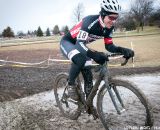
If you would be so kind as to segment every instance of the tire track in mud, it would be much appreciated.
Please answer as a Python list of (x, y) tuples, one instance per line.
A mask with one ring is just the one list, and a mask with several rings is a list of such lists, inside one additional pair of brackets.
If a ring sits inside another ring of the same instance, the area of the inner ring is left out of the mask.
[(82, 114), (80, 118), (77, 120), (70, 120), (64, 117), (60, 114), (59, 110), (56, 106), (56, 103), (54, 99), (54, 95), (52, 91), (48, 92), (46, 92), (34, 95), (34, 96), (24, 98), (13, 101), (8, 102), (0, 103), (0, 112), (1, 116), (0, 118), (1, 122), (0, 125), (0, 129), (7, 130), (33, 130), (31, 129), (38, 130), (95, 130), (99, 129), (104, 130), (103, 126), (99, 120), (93, 120), (93, 118), (88, 116), (87, 114)]
[[(60, 64), (59, 65), (55, 64), (54, 65), (47, 68), (37, 68), (31, 67), (27, 68), (9, 67), (0, 67), (0, 102), (6, 101), (10, 101), (16, 99), (21, 98), (35, 94), (42, 92), (44, 92), (52, 89), (55, 77), (59, 72), (68, 72), (68, 70), (69, 66)], [(147, 73), (151, 73), (160, 72), (160, 66), (156, 67), (152, 67), (134, 68), (112, 68), (110, 69), (110, 73), (112, 76), (119, 75), (129, 75)]]
[[(45, 92), (30, 96), (24, 98), (6, 102), (0, 103), (0, 129), (5, 130), (59, 130), (104, 130), (103, 126), (99, 120), (94, 120), (86, 114), (82, 114), (77, 121), (67, 119), (60, 114), (59, 110), (56, 106), (56, 101), (55, 103), (53, 91), (47, 91), (49, 92)], [(151, 75), (152, 74), (150, 74), (121, 77), (123, 78), (133, 82), (137, 84), (138, 87), (140, 87), (151, 101), (154, 107), (153, 112), (154, 110), (155, 127), (159, 127), (160, 129), (159, 123), (160, 125), (160, 93), (159, 89), (160, 73), (159, 73)], [(152, 79), (153, 77), (153, 80), (148, 82), (148, 79)], [(150, 91), (150, 87), (152, 87), (152, 94)], [(151, 77), (149, 78), (144, 78), (146, 77)]]

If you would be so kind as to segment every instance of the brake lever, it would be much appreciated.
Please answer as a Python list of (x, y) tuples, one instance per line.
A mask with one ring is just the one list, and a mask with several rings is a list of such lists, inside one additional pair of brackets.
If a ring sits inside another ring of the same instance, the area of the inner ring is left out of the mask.
[(125, 58), (125, 60), (122, 64), (121, 62), (121, 66), (123, 66), (127, 64), (129, 59)]

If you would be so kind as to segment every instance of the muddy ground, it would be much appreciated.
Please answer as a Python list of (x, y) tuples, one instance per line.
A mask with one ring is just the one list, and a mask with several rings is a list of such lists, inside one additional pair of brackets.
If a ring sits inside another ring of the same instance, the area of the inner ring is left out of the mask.
[[(4, 51), (0, 52), (0, 60), (2, 59), (8, 61), (15, 61), (13, 62), (5, 62), (0, 61), (0, 65), (4, 65), (5, 66), (0, 66), (0, 101), (2, 102), (7, 100), (11, 100), (24, 97), (42, 92), (50, 90), (53, 88), (53, 83), (56, 75), (60, 72), (68, 72), (70, 65), (62, 63), (63, 62), (56, 62), (48, 61), (49, 57), (51, 59), (66, 59), (61, 55), (60, 51), (54, 50), (43, 49), (41, 50), (23, 50), (15, 51), (17, 50)], [(125, 66), (127, 67), (122, 67), (110, 68), (110, 73), (112, 76), (119, 75), (129, 75), (147, 73), (151, 73), (160, 72), (160, 66), (152, 67), (141, 67), (135, 68)], [(30, 63), (39, 63), (41, 62), (44, 61), (43, 63), (36, 65), (30, 66), (28, 65), (24, 65), (20, 66), (19, 67), (20, 63), (13, 63), (15, 62)]]
[[(0, 129), (3, 130), (104, 130), (103, 126), (100, 121), (99, 119), (93, 121), (93, 117), (88, 115), (89, 114), (83, 114), (77, 119), (79, 120), (71, 120), (64, 117), (61, 114), (56, 104), (53, 91), (48, 90), (50, 91), (43, 92), (29, 96), (10, 101), (5, 101), (0, 103)], [(155, 73), (153, 74), (142, 74), (127, 76), (118, 76), (118, 78), (128, 80), (136, 84), (145, 94), (151, 103), (153, 108), (154, 124), (154, 128), (153, 126), (152, 130), (160, 130), (160, 96), (159, 86), (160, 84), (159, 82), (160, 78), (160, 73)], [(124, 129), (123, 130), (140, 130), (135, 126), (125, 125)], [(120, 130), (122, 129), (114, 129), (116, 130)]]
[[(65, 65), (58, 63), (52, 63), (52, 65), (48, 66), (48, 62), (40, 66), (25, 67), (19, 66), (12, 66), (13, 64), (6, 63), (5, 65), (0, 67), (0, 99), (1, 103), (0, 108), (1, 117), (0, 129), (5, 130), (66, 130), (95, 130), (99, 129), (100, 130), (105, 130), (99, 120), (92, 120), (92, 118), (87, 115), (82, 115), (78, 121), (73, 121), (65, 118), (60, 114), (58, 109), (52, 98), (43, 99), (42, 96), (49, 95), (53, 95), (50, 97), (54, 97), (53, 93), (51, 92), (56, 74), (60, 72), (68, 72), (69, 65)], [(45, 51), (40, 50), (35, 53), (27, 51), (19, 52), (15, 51), (11, 51), (4, 53), (0, 53), (0, 59), (5, 59), (9, 54), (10, 56), (8, 60), (14, 60), (22, 62), (39, 62), (48, 58), (49, 55), (55, 58), (59, 58), (59, 53), (55, 52)], [(119, 75), (125, 75), (130, 76), (128, 75), (143, 74), (156, 74), (160, 72), (160, 66), (155, 67), (127, 68), (111, 68), (110, 72), (112, 76)], [(160, 128), (159, 126), (160, 122), (158, 119), (160, 119), (160, 102), (159, 98), (160, 98), (159, 92), (156, 96), (152, 95), (153, 102), (155, 106), (155, 111), (154, 111), (156, 122), (156, 126)], [(156, 86), (155, 92), (159, 91)], [(148, 93), (151, 89), (147, 89)], [(36, 99), (32, 98), (35, 96)], [(38, 95), (33, 95), (37, 93)]]

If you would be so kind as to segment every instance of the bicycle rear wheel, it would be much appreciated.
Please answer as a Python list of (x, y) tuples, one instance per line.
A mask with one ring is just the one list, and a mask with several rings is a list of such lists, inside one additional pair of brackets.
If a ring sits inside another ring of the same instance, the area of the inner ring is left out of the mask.
[(80, 102), (76, 102), (70, 99), (68, 95), (68, 91), (67, 89), (68, 85), (67, 84), (68, 74), (64, 73), (59, 73), (61, 74), (58, 74), (55, 80), (54, 89), (54, 93), (56, 101), (57, 104), (60, 110), (63, 115), (64, 116), (73, 120), (79, 119), (77, 118), (80, 116), (81, 112), (80, 106)]
[[(111, 80), (110, 82), (109, 80), (110, 87), (115, 98), (115, 100), (119, 109), (120, 111), (121, 109), (121, 114), (118, 114), (112, 101), (108, 91), (107, 89), (108, 88), (103, 85), (98, 94), (97, 101), (97, 109), (100, 119), (104, 126), (106, 130), (124, 130), (122, 129), (129, 130), (135, 129), (138, 130), (144, 128), (151, 128), (153, 125), (153, 118), (152, 109), (150, 104), (141, 90), (136, 87), (136, 86), (131, 84), (126, 81), (118, 80)], [(118, 101), (118, 99), (115, 90), (117, 90), (122, 100), (122, 102)]]

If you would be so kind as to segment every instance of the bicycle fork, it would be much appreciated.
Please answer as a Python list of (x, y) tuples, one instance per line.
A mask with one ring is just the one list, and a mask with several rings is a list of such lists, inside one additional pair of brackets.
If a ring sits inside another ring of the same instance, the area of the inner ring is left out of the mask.
[[(116, 87), (112, 84), (109, 85), (108, 83), (108, 85), (106, 84), (107, 89), (109, 93), (111, 99), (116, 110), (119, 115), (123, 113), (125, 111), (125, 107), (121, 97)], [(116, 100), (117, 99), (119, 100)]]

